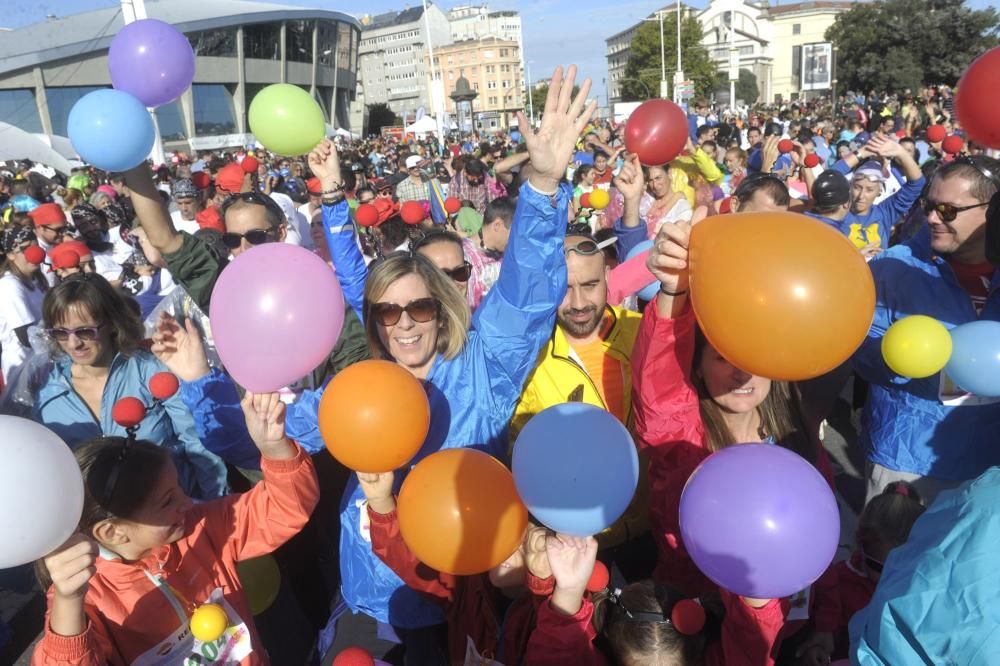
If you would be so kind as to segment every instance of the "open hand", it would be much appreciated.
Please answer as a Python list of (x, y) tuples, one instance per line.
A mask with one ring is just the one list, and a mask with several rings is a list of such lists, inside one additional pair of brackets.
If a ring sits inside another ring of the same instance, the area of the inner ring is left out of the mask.
[(592, 537), (576, 537), (563, 534), (551, 534), (546, 537), (545, 547), (548, 558), (549, 566), (556, 581), (557, 587), (563, 590), (578, 592), (582, 594), (593, 572), (598, 547), (596, 540)]
[(183, 327), (171, 316), (165, 312), (161, 312), (160, 319), (153, 337), (152, 353), (172, 372), (180, 379), (187, 382), (194, 381), (208, 374), (210, 369), (205, 353), (203, 343), (198, 330), (191, 318), (187, 318)]

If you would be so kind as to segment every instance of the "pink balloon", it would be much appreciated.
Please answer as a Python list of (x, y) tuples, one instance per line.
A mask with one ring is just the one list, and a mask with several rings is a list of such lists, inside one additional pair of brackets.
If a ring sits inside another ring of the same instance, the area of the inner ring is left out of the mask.
[(210, 320), (215, 343), (225, 368), (240, 385), (253, 392), (270, 392), (285, 387), (308, 374), (327, 359), (341, 332), (345, 310), (343, 295), (337, 277), (322, 259), (301, 247), (284, 243), (269, 243), (252, 248), (242, 253), (225, 268), (214, 286), (210, 306)]

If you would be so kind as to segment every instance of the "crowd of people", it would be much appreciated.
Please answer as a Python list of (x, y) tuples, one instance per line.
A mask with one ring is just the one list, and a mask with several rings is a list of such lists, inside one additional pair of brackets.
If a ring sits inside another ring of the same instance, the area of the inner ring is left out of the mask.
[[(879, 607), (869, 606), (884, 571), (934, 498), (984, 474), (1000, 460), (991, 440), (1000, 425), (1000, 401), (967, 394), (941, 373), (920, 380), (900, 377), (887, 366), (879, 347), (890, 324), (908, 314), (929, 314), (951, 326), (979, 319), (1000, 320), (997, 267), (987, 259), (986, 219), (1000, 216), (1000, 162), (978, 145), (942, 145), (960, 132), (949, 88), (824, 98), (717, 113), (704, 100), (691, 101), (686, 149), (670, 163), (644, 165), (624, 147), (624, 125), (594, 118), (589, 79), (572, 95), (576, 67), (555, 71), (539, 124), (496, 135), (325, 140), (307, 156), (277, 157), (261, 147), (173, 155), (169, 163), (112, 174), (84, 167), (64, 179), (22, 162), (0, 177), (0, 335), (4, 412), (29, 417), (55, 431), (76, 453), (87, 493), (79, 532), (38, 566), (49, 595), (44, 634), (34, 651), (35, 664), (298, 663), (336, 655), (365, 635), (391, 664), (822, 664), (848, 657), (859, 616), (878, 619)], [(613, 414), (634, 436), (643, 474), (626, 514), (601, 534), (585, 538), (557, 534), (532, 521), (518, 550), (493, 570), (468, 577), (434, 571), (419, 562), (402, 538), (394, 498), (406, 473), (354, 474), (329, 457), (320, 434), (318, 410), (323, 388), (339, 371), (370, 357), (393, 362), (423, 383), (430, 406), (430, 432), (412, 464), (441, 449), (474, 447), (508, 464), (519, 433), (535, 414), (562, 402), (585, 402)], [(868, 259), (876, 287), (876, 312), (867, 338), (847, 364), (820, 380), (787, 383), (748, 373), (725, 360), (700, 331), (687, 293), (691, 226), (710, 216), (795, 211), (838, 230)], [(768, 443), (788, 449), (815, 466), (835, 492), (833, 465), (823, 443), (823, 424), (845, 387), (852, 387), (865, 468), (866, 500), (848, 557), (834, 564), (801, 598), (755, 599), (722, 590), (699, 570), (685, 548), (677, 508), (686, 480), (710, 454), (741, 443)], [(215, 282), (233, 259), (267, 243), (292, 243), (316, 253), (334, 269), (345, 296), (344, 327), (326, 362), (281, 393), (254, 394), (237, 386), (213, 356), (209, 309)], [(282, 608), (252, 617), (236, 563), (274, 552), (282, 571)], [(201, 654), (187, 627), (193, 609), (212, 599), (225, 604), (230, 626), (213, 655)], [(130, 395), (150, 406), (141, 422), (124, 425), (113, 407)], [(181, 390), (164, 400), (151, 394), (150, 379), (163, 370), (177, 375)], [(870, 663), (896, 663), (866, 635)], [(611, 577), (594, 584), (596, 561)]]

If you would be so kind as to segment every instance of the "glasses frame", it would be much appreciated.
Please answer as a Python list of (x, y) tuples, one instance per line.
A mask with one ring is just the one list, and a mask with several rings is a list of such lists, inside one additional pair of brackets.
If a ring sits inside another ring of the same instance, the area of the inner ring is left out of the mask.
[[(399, 322), (404, 312), (416, 323), (425, 323), (433, 321), (440, 316), (441, 302), (431, 296), (412, 300), (403, 306), (394, 303), (380, 302), (372, 303), (369, 307), (369, 315), (375, 318), (376, 323), (385, 327), (395, 326)], [(411, 311), (429, 301), (433, 304), (433, 315), (426, 319), (418, 319)], [(390, 312), (396, 316), (391, 321), (387, 321), (387, 315), (391, 316)]]
[[(272, 229), (254, 229), (242, 234), (231, 232), (224, 232), (221, 237), (223, 244), (230, 250), (236, 249), (242, 246), (242, 241), (245, 239), (250, 246), (254, 247), (276, 241), (275, 240)], [(250, 239), (250, 234), (264, 234), (266, 239), (259, 243), (255, 242)], [(238, 241), (234, 244), (231, 243), (234, 237)]]
[[(449, 269), (439, 269), (452, 280), (458, 283), (467, 283), (472, 275), (472, 267), (469, 261), (463, 261), (462, 265)], [(465, 273), (465, 279), (460, 279), (455, 274), (459, 272), (461, 271)]]
[[(77, 337), (80, 341), (93, 342), (99, 339), (101, 330), (107, 325), (103, 323), (96, 326), (79, 327), (75, 328), (54, 327), (43, 329), (46, 335), (57, 342), (65, 342), (69, 341), (70, 337)], [(93, 337), (79, 335), (83, 331), (93, 331)], [(59, 335), (66, 335), (60, 339)]]
[[(937, 213), (942, 222), (949, 224), (953, 222), (957, 219), (959, 213), (973, 209), (988, 206), (990, 202), (985, 202), (964, 206), (955, 206), (951, 204), (935, 202), (928, 197), (921, 197), (920, 200), (921, 207), (925, 215), (928, 216), (933, 212)], [(933, 203), (933, 207), (928, 205)]]

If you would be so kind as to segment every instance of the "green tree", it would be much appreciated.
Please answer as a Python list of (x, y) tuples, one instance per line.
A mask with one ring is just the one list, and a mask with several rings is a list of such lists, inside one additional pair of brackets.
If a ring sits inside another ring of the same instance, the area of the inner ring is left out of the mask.
[(996, 9), (973, 10), (962, 0), (878, 0), (871, 2), (853, 4), (850, 10), (839, 14), (825, 34), (837, 49), (836, 73), (839, 88), (863, 91), (876, 90), (900, 91), (907, 88), (914, 89), (926, 84), (945, 83), (953, 86), (972, 60), (997, 44), (1000, 19)]
[(402, 124), (402, 120), (396, 115), (386, 103), (375, 103), (367, 105), (368, 115), (368, 133), (373, 134), (379, 134), (382, 127)]
[[(542, 83), (531, 87), (530, 98), (536, 118), (540, 117), (544, 110), (546, 98), (548, 94), (549, 87), (548, 83)], [(575, 98), (580, 89), (578, 85), (574, 85), (572, 94)], [(532, 107), (526, 102), (524, 109), (526, 116)], [(523, 95), (523, 99), (529, 100), (527, 93)]]
[[(626, 101), (640, 101), (659, 96), (661, 75), (661, 55), (660, 26), (658, 21), (643, 21), (633, 37), (622, 87), (622, 98)], [(694, 15), (690, 14), (682, 19), (681, 28), (682, 67), (686, 78), (694, 82), (696, 95), (705, 96), (713, 88), (716, 78), (716, 66), (709, 53), (701, 44), (703, 32), (700, 22)], [(671, 97), (673, 90), (673, 73), (677, 67), (677, 22), (676, 12), (664, 16), (663, 27), (666, 74)]]
[[(756, 76), (749, 69), (739, 69), (739, 78), (736, 83), (735, 91), (737, 100), (747, 104), (754, 104), (759, 97), (759, 90)], [(718, 72), (717, 76), (715, 90), (717, 98), (722, 94), (728, 99), (729, 91), (729, 85), (728, 70)]]

